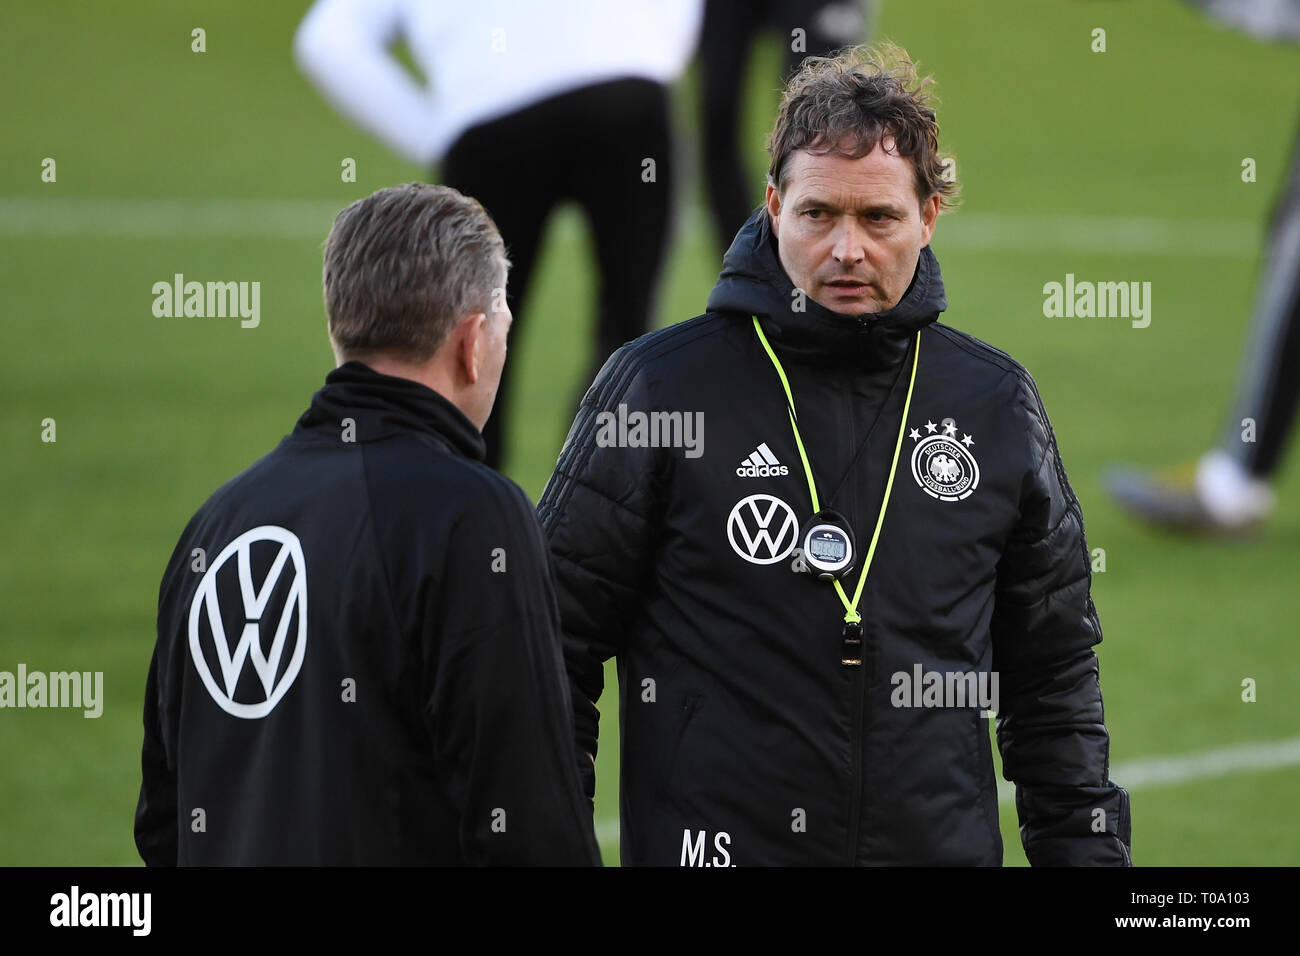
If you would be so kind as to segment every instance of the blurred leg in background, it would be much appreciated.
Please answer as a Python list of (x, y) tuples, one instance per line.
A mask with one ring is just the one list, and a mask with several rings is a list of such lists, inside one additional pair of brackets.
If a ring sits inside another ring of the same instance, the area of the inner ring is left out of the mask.
[[(786, 77), (807, 56), (821, 56), (842, 47), (867, 40), (868, 16), (877, 0), (707, 0), (699, 53), (705, 182), (712, 224), (723, 251), (762, 198), (740, 155), (749, 153), (754, 145), (740, 143), (740, 125), (743, 118), (742, 89), (746, 87), (747, 67), (754, 43), (763, 31), (775, 30), (784, 45)], [(771, 88), (779, 89), (784, 77), (771, 76)]]
[[(512, 264), (507, 283), (507, 303), (513, 315), (512, 346), (519, 349), (526, 317), (524, 308), (547, 218), (562, 196), (552, 166), (563, 154), (559, 151), (544, 148), (547, 122), (555, 105), (548, 101), (503, 118), (468, 129), (452, 146), (442, 165), (442, 182), (480, 201), (498, 226)], [(515, 362), (505, 362), (493, 410), (482, 431), (487, 448), (486, 462), (499, 470), (503, 455), (503, 425), (509, 417)]]
[(1172, 529), (1192, 531), (1230, 531), (1252, 527), (1268, 515), (1275, 499), (1269, 484), (1280, 463), (1294, 422), (1300, 393), (1300, 139), (1292, 153), (1290, 179), (1273, 216), (1249, 345), (1238, 379), (1234, 408), (1218, 445), (1200, 459), (1193, 475), (1162, 478), (1131, 470), (1117, 470), (1108, 476), (1107, 488), (1120, 505), (1136, 517)]
[(583, 210), (593, 236), (598, 271), (596, 342), (590, 366), (580, 381), (579, 400), (609, 356), (622, 345), (650, 330), (669, 235), (675, 178), (668, 92), (662, 85), (643, 80), (629, 80), (607, 85), (602, 95), (587, 98), (587, 123), (574, 126), (575, 154), (588, 158), (587, 163), (572, 168), (569, 194)]
[[(1286, 182), (1271, 219), (1264, 264), (1257, 295), (1249, 344), (1239, 373), (1232, 412), (1217, 446), (1202, 456), (1195, 468), (1178, 475), (1159, 476), (1132, 469), (1116, 469), (1106, 476), (1106, 488), (1121, 507), (1139, 519), (1173, 530), (1192, 532), (1232, 532), (1253, 528), (1269, 515), (1275, 502), (1271, 484), (1282, 460), (1300, 401), (1300, 134), (1298, 130)], [(1263, 39), (1300, 41), (1300, 0), (1242, 0), (1230, 4), (1215, 0), (1190, 0), (1213, 17)]]
[[(514, 316), (512, 344), (519, 349), (528, 325), (527, 298), (546, 222), (558, 203), (574, 200), (582, 207), (592, 227), (599, 273), (598, 312), (593, 366), (580, 384), (584, 391), (612, 350), (649, 330), (653, 300), (666, 245), (672, 196), (671, 141), (667, 87), (651, 80), (631, 78), (590, 85), (547, 99), (499, 119), (470, 128), (453, 144), (442, 167), (442, 182), (478, 199), (497, 223), (512, 263), (506, 300)], [(489, 465), (500, 468), (510, 417), (515, 363), (506, 362), (492, 415), (483, 429)], [(645, 159), (654, 160), (654, 179), (645, 180)]]

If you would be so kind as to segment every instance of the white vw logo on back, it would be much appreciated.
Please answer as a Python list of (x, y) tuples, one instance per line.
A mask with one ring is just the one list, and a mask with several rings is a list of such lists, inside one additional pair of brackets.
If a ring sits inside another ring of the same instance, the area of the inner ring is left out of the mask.
[(727, 522), (728, 539), (734, 551), (748, 562), (763, 565), (774, 564), (784, 559), (794, 549), (798, 535), (798, 524), (793, 511), (784, 501), (770, 494), (754, 494), (742, 499), (733, 507)]
[[(233, 716), (251, 719), (263, 718), (275, 707), (298, 675), (304, 656), (307, 636), (307, 586), (304, 554), (299, 540), (290, 530), (267, 524), (246, 532), (226, 546), (207, 570), (195, 594), (189, 616), (189, 643), (193, 662), (207, 690), (219, 706)], [(234, 556), (243, 610), (241, 635), (232, 655), (230, 651), (217, 590), (218, 571)], [(252, 581), (251, 545), (260, 542), (278, 543), (280, 548), (259, 588)], [(246, 662), (250, 660), (266, 697), (262, 701), (240, 702), (233, 698)], [(261, 621), (269, 600), (283, 576), (293, 574), (278, 620), (270, 622)], [(201, 618), (206, 616), (220, 669), (220, 684), (211, 672), (201, 639)], [(277, 684), (276, 675), (290, 635), (289, 628), (295, 617), (292, 656)], [(269, 655), (264, 653), (261, 638), (262, 623), (271, 623), (276, 628)]]

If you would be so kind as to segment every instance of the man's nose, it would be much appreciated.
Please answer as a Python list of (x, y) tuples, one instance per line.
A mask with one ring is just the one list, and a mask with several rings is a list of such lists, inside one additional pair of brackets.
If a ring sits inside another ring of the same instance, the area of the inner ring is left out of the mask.
[(845, 216), (837, 223), (832, 253), (836, 260), (844, 264), (853, 265), (864, 261), (867, 256), (868, 235), (854, 217)]

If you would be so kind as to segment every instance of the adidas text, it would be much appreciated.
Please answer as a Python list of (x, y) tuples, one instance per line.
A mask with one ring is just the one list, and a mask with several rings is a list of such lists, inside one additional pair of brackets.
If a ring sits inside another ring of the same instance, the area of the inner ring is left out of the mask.
[(740, 463), (736, 470), (736, 475), (740, 477), (772, 477), (785, 476), (789, 474), (788, 467), (780, 463), (775, 455), (767, 444), (763, 442)]
[(741, 477), (766, 477), (787, 476), (789, 471), (787, 466), (779, 465), (770, 466), (765, 464), (761, 466), (755, 466), (751, 464), (736, 468), (736, 474)]

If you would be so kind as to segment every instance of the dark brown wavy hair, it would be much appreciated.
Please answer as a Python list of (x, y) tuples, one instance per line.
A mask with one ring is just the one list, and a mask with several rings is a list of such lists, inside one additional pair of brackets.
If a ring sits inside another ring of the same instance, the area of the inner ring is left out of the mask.
[(957, 183), (944, 175), (949, 164), (939, 153), (939, 129), (932, 101), (933, 77), (918, 78), (916, 67), (904, 49), (890, 42), (848, 48), (828, 57), (807, 57), (788, 81), (767, 149), (771, 159), (767, 178), (783, 194), (789, 157), (797, 150), (839, 154), (853, 159), (868, 155), (885, 136), (893, 140), (895, 152), (909, 160), (914, 168), (916, 193), (921, 202), (938, 193), (942, 209), (956, 205)]

